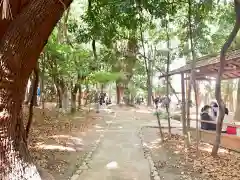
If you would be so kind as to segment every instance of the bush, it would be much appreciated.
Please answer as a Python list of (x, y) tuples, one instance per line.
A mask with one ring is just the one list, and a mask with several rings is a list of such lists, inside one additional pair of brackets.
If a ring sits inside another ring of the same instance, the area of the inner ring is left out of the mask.
[(173, 116), (172, 114), (172, 119), (176, 120), (181, 121), (181, 114), (174, 114)]
[(157, 116), (157, 113), (161, 119), (167, 119), (167, 113), (166, 112), (158, 111), (159, 112), (154, 112), (154, 116)]
[[(159, 112), (154, 112), (154, 116), (158, 115), (156, 114), (158, 113), (160, 118), (163, 119), (167, 119), (167, 113), (162, 111), (157, 111)], [(181, 114), (174, 114), (170, 117), (175, 120), (181, 121)]]

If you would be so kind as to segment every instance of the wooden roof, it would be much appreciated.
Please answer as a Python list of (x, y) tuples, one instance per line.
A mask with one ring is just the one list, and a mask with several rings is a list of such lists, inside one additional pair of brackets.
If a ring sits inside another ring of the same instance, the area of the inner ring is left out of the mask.
[[(214, 57), (209, 56), (205, 56), (198, 59), (196, 63), (196, 78), (199, 80), (209, 79), (207, 77), (215, 78), (217, 75), (218, 70), (220, 62), (220, 58), (219, 55)], [(239, 78), (240, 76), (240, 49), (239, 49), (227, 53), (226, 57), (226, 61), (222, 78), (224, 79), (228, 79)], [(182, 73), (190, 73), (191, 69), (191, 65), (192, 64), (188, 63), (186, 65), (174, 70), (169, 72), (169, 76)], [(158, 78), (162, 78), (166, 76), (167, 75), (162, 75)]]

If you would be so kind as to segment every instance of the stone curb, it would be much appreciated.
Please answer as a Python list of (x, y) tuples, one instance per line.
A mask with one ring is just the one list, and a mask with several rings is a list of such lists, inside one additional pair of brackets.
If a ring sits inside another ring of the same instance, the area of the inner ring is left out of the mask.
[(112, 123), (108, 123), (106, 128), (105, 129), (100, 135), (98, 139), (93, 143), (93, 148), (88, 152), (86, 154), (84, 158), (84, 159), (79, 167), (71, 177), (71, 178), (68, 179), (71, 180), (77, 180), (79, 179), (81, 174), (82, 174), (84, 170), (85, 171), (89, 169), (90, 169), (89, 165), (92, 159), (93, 154), (94, 154), (102, 141), (102, 140), (104, 137), (105, 132), (108, 130), (111, 124)]
[(153, 161), (150, 149), (149, 149), (144, 141), (142, 129), (145, 128), (144, 126), (140, 128), (138, 132), (139, 137), (141, 141), (142, 148), (144, 153), (144, 156), (148, 161), (150, 169), (150, 175), (152, 180), (159, 180), (161, 179), (158, 172), (156, 167), (155, 166), (154, 161)]

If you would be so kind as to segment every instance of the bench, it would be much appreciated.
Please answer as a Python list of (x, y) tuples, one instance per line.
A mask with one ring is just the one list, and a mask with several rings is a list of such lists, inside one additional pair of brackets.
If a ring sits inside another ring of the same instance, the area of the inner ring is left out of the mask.
[[(221, 142), (220, 146), (224, 148), (229, 149), (240, 152), (240, 137), (235, 135), (225, 134), (227, 133), (222, 133), (221, 136)], [(214, 144), (215, 142), (216, 137), (216, 133), (215, 131), (207, 130), (200, 129), (200, 125), (199, 127), (199, 136), (202, 141), (210, 144)], [(223, 125), (228, 126), (237, 127), (235, 128), (240, 128), (240, 125), (238, 125), (227, 123), (223, 123)], [(195, 136), (196, 138), (196, 129), (194, 128), (190, 128), (191, 134)], [(199, 121), (197, 122), (204, 122), (212, 124), (216, 124), (216, 122), (212, 121), (197, 120)]]

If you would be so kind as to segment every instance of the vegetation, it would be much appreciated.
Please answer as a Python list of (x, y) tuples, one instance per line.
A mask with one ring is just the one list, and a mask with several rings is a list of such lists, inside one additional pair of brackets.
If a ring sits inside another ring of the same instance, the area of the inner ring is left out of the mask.
[[(198, 1), (194, 0), (180, 1), (165, 0), (161, 1), (153, 0), (144, 1), (134, 0), (90, 0), (86, 1), (74, 0), (45, 0), (25, 1), (1, 0), (0, 41), (1, 41), (0, 52), (1, 71), (0, 99), (0, 161), (4, 164), (0, 168), (0, 179), (11, 179), (12, 174), (19, 176), (14, 179), (40, 179), (40, 176), (28, 153), (27, 139), (31, 125), (32, 108), (36, 99), (37, 84), (40, 84), (41, 94), (41, 102), (43, 109), (45, 101), (52, 101), (57, 102), (57, 107), (65, 112), (75, 112), (92, 103), (98, 103), (99, 93), (110, 88), (109, 96), (114, 96), (113, 92), (116, 91), (116, 103), (120, 104), (127, 99), (128, 104), (133, 104), (137, 97), (143, 92), (148, 106), (152, 106), (152, 96), (156, 94), (169, 96), (176, 93), (172, 87), (171, 78), (167, 77), (159, 86), (153, 83), (153, 79), (159, 74), (169, 74), (171, 67), (174, 63), (183, 59), (192, 64), (190, 79), (186, 91), (188, 103), (191, 99), (191, 87), (195, 92), (195, 102), (199, 105), (201, 94), (199, 90), (201, 83), (196, 83), (194, 73), (197, 59), (205, 55), (215, 55), (220, 53), (221, 66), (219, 68), (215, 91), (215, 98), (220, 106), (217, 128), (216, 142), (211, 155), (216, 156), (219, 148), (222, 123), (224, 116), (224, 108), (223, 99), (227, 105), (233, 104), (234, 91), (240, 92), (240, 81), (236, 82), (232, 80), (225, 82), (221, 82), (226, 51), (239, 48), (237, 33), (239, 29), (240, 4), (237, 0), (231, 1), (208, 0)], [(184, 136), (187, 136), (190, 125), (190, 103), (186, 104), (186, 116), (184, 96), (182, 118)], [(24, 100), (27, 105), (30, 101), (30, 117), (26, 129), (22, 120), (22, 108)], [(208, 95), (202, 95), (207, 102), (213, 94), (213, 86), (205, 83), (205, 88)], [(229, 108), (236, 111), (235, 119), (239, 120), (240, 96), (238, 92), (236, 106)], [(169, 134), (171, 134), (170, 120), (171, 112), (167, 106), (167, 115), (169, 130)], [(30, 83), (30, 87), (25, 96), (28, 79)], [(159, 125), (161, 117), (157, 114)]]

